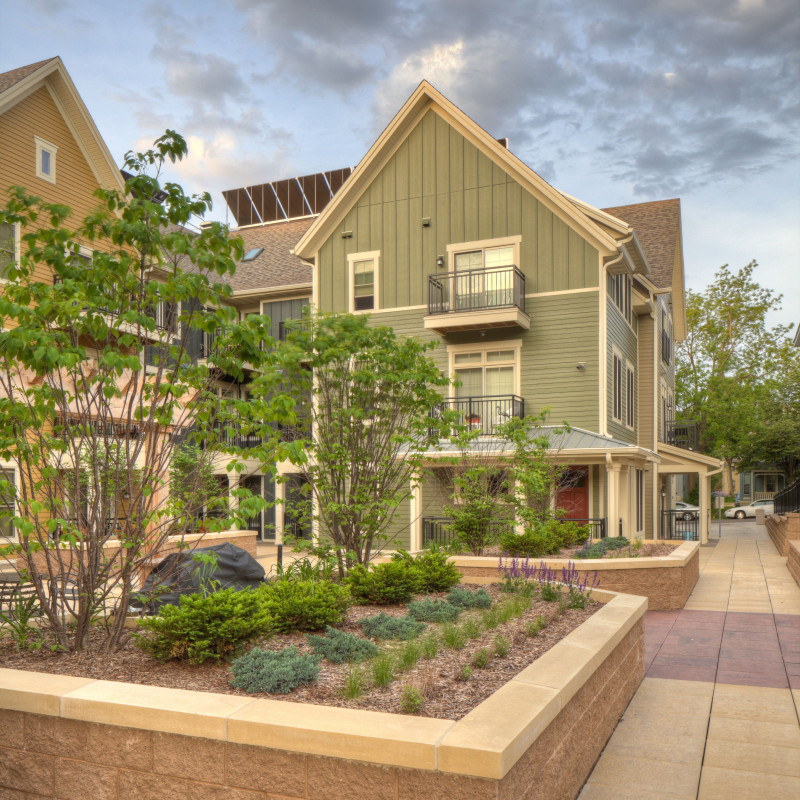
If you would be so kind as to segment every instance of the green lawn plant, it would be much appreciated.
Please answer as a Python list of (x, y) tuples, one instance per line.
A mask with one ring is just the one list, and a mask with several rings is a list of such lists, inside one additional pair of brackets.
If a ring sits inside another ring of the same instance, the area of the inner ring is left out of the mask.
[(507, 656), (511, 648), (510, 640), (506, 636), (500, 635), (495, 635), (493, 643), (493, 649), (494, 655), (500, 658)]
[(492, 654), (488, 648), (482, 648), (474, 653), (471, 659), (471, 665), (476, 668), (480, 669), (484, 669), (488, 667), (492, 658)]
[(464, 648), (466, 644), (467, 638), (465, 633), (461, 626), (453, 623), (445, 623), (442, 628), (442, 640), (447, 647), (454, 650), (459, 650)]
[(413, 619), (432, 623), (453, 622), (458, 619), (460, 612), (460, 608), (442, 600), (426, 598), (426, 599), (409, 603), (408, 608), (409, 614)]
[(358, 621), (367, 637), (378, 639), (385, 639), (406, 640), (416, 638), (428, 627), (426, 623), (414, 621), (410, 616), (394, 617), (382, 612), (377, 615), (363, 618)]
[(350, 633), (338, 630), (328, 626), (324, 635), (308, 635), (307, 639), (316, 654), (335, 664), (360, 662), (378, 655), (378, 649), (376, 645), (367, 639), (361, 638)]
[(314, 683), (318, 678), (320, 671), (318, 655), (302, 654), (293, 645), (278, 651), (265, 650), (256, 647), (246, 654), (234, 660), (231, 667), (233, 678), (231, 682), (234, 687), (244, 689), (249, 693), (287, 694), (300, 685)]

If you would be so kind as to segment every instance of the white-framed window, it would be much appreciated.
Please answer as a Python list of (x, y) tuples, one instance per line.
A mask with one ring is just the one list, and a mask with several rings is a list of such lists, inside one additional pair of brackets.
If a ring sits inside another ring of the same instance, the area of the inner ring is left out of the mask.
[(623, 376), (623, 361), (617, 352), (613, 352), (613, 384), (612, 388), (613, 394), (612, 411), (612, 415), (615, 420), (621, 423), (623, 419), (622, 402)]
[(644, 470), (636, 469), (635, 474), (636, 504), (636, 531), (640, 532), (644, 530), (645, 516), (645, 495), (644, 491), (645, 483), (645, 475)]
[(635, 417), (636, 413), (635, 402), (635, 374), (634, 369), (631, 363), (626, 361), (625, 367), (626, 377), (626, 426), (633, 430), (635, 426)]
[(379, 271), (380, 251), (375, 251), (360, 253), (348, 254), (350, 297), (350, 312), (356, 312), (377, 310), (379, 306)]
[(36, 176), (51, 183), (56, 184), (56, 159), (57, 147), (37, 136), (34, 137), (36, 148)]
[(7, 281), (7, 273), (12, 264), (17, 263), (19, 256), (19, 225), (8, 223), (0, 223), (0, 283)]
[(622, 274), (611, 275), (610, 295), (613, 301), (627, 321), (631, 324), (631, 319), (632, 303), (631, 299), (632, 285), (632, 280), (630, 276)]
[(16, 514), (16, 470), (12, 467), (2, 466), (0, 469), (0, 477), (9, 483), (11, 487), (0, 487), (0, 539), (12, 539), (16, 537), (15, 531), (10, 518)]
[(667, 365), (671, 364), (673, 348), (673, 325), (672, 318), (666, 308), (662, 308), (661, 315), (661, 360)]
[(509, 306), (520, 300), (515, 297), (514, 268), (519, 266), (521, 236), (516, 236), (451, 244), (447, 245), (448, 261), (448, 272), (452, 274), (448, 287), (449, 297), (447, 301), (452, 310), (463, 310)]
[(510, 342), (499, 342), (484, 346), (472, 345), (461, 345), (448, 348), (450, 357), (450, 376), (461, 384), (453, 389), (455, 398), (478, 397), (519, 394), (519, 360), (521, 345), (521, 339)]

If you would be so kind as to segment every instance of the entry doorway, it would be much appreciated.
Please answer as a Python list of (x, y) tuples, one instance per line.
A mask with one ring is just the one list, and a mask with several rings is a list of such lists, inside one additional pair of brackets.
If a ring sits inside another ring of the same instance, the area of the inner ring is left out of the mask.
[(559, 482), (559, 486), (556, 497), (556, 508), (564, 511), (564, 519), (584, 520), (589, 519), (589, 466), (575, 466), (569, 468), (563, 473)]

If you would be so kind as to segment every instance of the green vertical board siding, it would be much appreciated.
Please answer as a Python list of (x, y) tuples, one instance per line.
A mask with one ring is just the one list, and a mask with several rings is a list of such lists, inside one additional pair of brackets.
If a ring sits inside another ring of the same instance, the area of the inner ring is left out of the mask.
[[(554, 215), (503, 170), (503, 166), (492, 161), (430, 109), (390, 158), (320, 251), (319, 307), (326, 310), (345, 310), (349, 301), (348, 252), (381, 251), (380, 295), (382, 309), (427, 303), (427, 276), (437, 271), (436, 256), (446, 254), (447, 244), (522, 235), (519, 267), (525, 272), (527, 293), (586, 288), (596, 283), (598, 253), (591, 245)], [(341, 231), (352, 230), (353, 238), (342, 240)], [(430, 227), (422, 228), (422, 217), (431, 217)]]
[(262, 314), (270, 317), (270, 335), (277, 340), (279, 334), (280, 323), (287, 320), (302, 319), (302, 309), (309, 304), (309, 298), (298, 298), (300, 299), (282, 300), (262, 303)]
[[(613, 437), (633, 444), (637, 443), (636, 419), (633, 431), (625, 425), (627, 410), (627, 399), (626, 395), (627, 387), (625, 359), (633, 366), (634, 374), (634, 387), (638, 379), (637, 355), (638, 349), (637, 337), (614, 302), (608, 296), (607, 301), (607, 381), (608, 391), (607, 400), (608, 432)], [(621, 389), (622, 397), (622, 423), (613, 418), (613, 351), (612, 347), (616, 347), (623, 359), (622, 385)]]

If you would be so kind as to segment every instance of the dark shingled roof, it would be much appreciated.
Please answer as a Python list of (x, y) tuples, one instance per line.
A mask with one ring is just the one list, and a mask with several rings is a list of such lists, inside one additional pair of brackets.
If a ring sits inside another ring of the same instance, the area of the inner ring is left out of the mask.
[(650, 279), (661, 288), (671, 288), (675, 256), (681, 223), (679, 198), (601, 209), (632, 226), (641, 245), (650, 268)]
[(37, 70), (55, 58), (50, 58), (32, 64), (14, 69), (4, 73), (0, 73), (0, 93), (5, 91)]
[(239, 236), (243, 239), (245, 253), (256, 248), (263, 247), (264, 251), (253, 261), (237, 263), (235, 273), (228, 281), (235, 292), (260, 289), (267, 289), (298, 284), (310, 284), (312, 280), (312, 269), (289, 252), (316, 219), (310, 217), (271, 223), (231, 231), (231, 236)]

